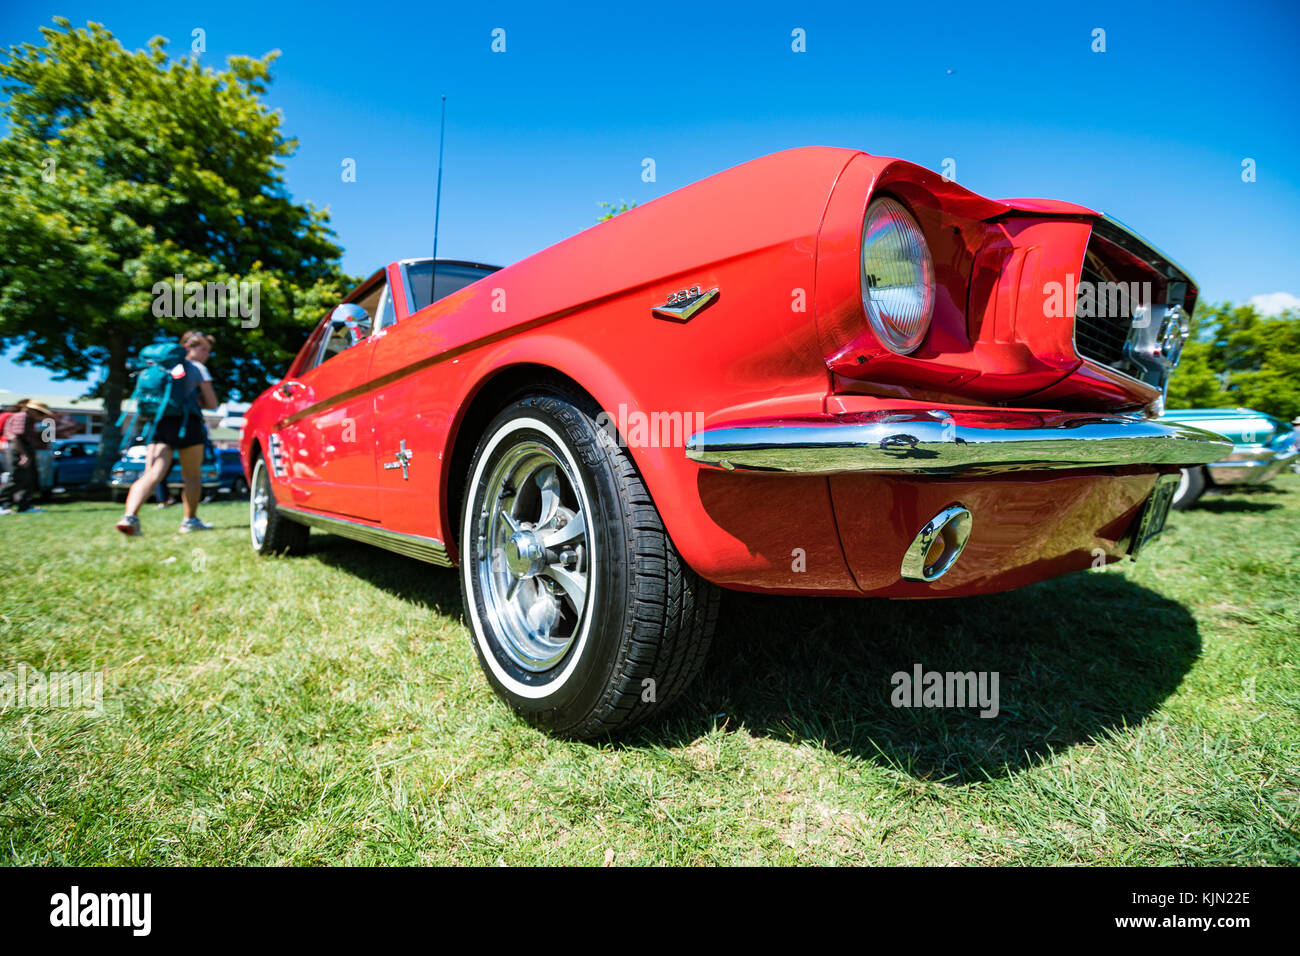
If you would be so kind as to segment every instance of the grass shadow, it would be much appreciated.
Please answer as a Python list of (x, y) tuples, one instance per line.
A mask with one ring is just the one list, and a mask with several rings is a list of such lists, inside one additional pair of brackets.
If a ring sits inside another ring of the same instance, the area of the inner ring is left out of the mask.
[[(769, 738), (813, 744), (892, 766), (917, 778), (961, 784), (1013, 774), (1047, 759), (1052, 753), (1147, 719), (1175, 689), (1201, 653), (1196, 621), (1184, 607), (1114, 572), (1080, 573), (1013, 592), (982, 597), (924, 601), (795, 598), (726, 593), (715, 646), (702, 676), (664, 717), (614, 741), (615, 747), (685, 746), (720, 722)], [(457, 573), (339, 537), (315, 533), (309, 554), (416, 606), (448, 612), (462, 607)], [(997, 672), (1000, 713), (992, 718), (979, 717), (979, 708), (900, 708), (891, 704), (892, 674), (911, 671), (919, 663), (925, 671)]]
[(308, 554), (328, 565), (338, 568), (358, 577), (410, 604), (428, 609), (460, 613), (461, 599), (458, 576), (454, 569), (441, 567), (339, 536), (313, 531), (310, 540)]
[(1220, 496), (1206, 496), (1195, 504), (1195, 509), (1218, 514), (1237, 514), (1260, 513), (1283, 509), (1284, 505), (1280, 503), (1271, 501), (1258, 501), (1236, 497)]
[[(959, 784), (1006, 776), (1040, 763), (1055, 752), (1145, 720), (1173, 693), (1202, 650), (1196, 622), (1183, 606), (1112, 572), (1077, 574), (1006, 594), (932, 601), (839, 600), (726, 595), (717, 646), (705, 673), (668, 720), (636, 730), (622, 745), (682, 745), (723, 721), (773, 739), (813, 743), (831, 750), (884, 763), (917, 778)], [(917, 663), (926, 671), (997, 672), (1000, 713), (982, 718), (978, 709), (894, 707), (892, 674), (911, 671)]]

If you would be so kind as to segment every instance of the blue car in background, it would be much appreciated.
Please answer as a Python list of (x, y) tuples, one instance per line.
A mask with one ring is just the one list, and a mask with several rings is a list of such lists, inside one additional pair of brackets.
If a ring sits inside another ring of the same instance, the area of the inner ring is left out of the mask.
[[(238, 449), (210, 449), (206, 450), (201, 470), (201, 479), (204, 496), (211, 497), (220, 494), (230, 494), (236, 497), (247, 496), (248, 487), (243, 471)], [(115, 501), (124, 499), (127, 490), (143, 471), (146, 456), (144, 444), (137, 444), (128, 449), (114, 466), (110, 474), (110, 488)], [(179, 492), (183, 483), (179, 462), (175, 460), (167, 478), (168, 487)]]
[[(57, 494), (86, 487), (91, 483), (99, 450), (98, 438), (70, 438), (53, 442), (50, 449), (49, 474), (40, 474), (41, 486)], [(45, 471), (42, 462), (38, 460), (38, 473)]]
[[(99, 450), (99, 437), (76, 437), (56, 441), (38, 453), (37, 469), (42, 498), (85, 490), (92, 483)], [(202, 485), (205, 496), (229, 494), (235, 497), (246, 497), (249, 491), (238, 448), (207, 450), (201, 472)], [(145, 451), (144, 445), (136, 444), (120, 457), (111, 470), (109, 484), (114, 500), (124, 500), (126, 490), (139, 476), (144, 467)], [(168, 488), (179, 490), (183, 484), (179, 463), (175, 462), (167, 478)]]
[(1172, 505), (1175, 509), (1184, 510), (1192, 506), (1209, 487), (1263, 484), (1271, 480), (1287, 467), (1300, 460), (1300, 432), (1289, 423), (1268, 414), (1244, 408), (1210, 408), (1167, 411), (1159, 420), (1190, 425), (1222, 435), (1234, 443), (1234, 450), (1226, 459), (1206, 465), (1184, 468)]
[(228, 493), (234, 497), (246, 497), (249, 491), (249, 487), (244, 472), (240, 452), (238, 448), (224, 448), (217, 450), (217, 454), (219, 469), (219, 489), (221, 493)]

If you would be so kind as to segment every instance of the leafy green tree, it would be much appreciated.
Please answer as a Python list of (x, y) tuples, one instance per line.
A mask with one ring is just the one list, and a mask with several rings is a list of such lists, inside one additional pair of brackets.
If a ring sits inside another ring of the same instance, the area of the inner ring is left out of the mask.
[[(216, 334), (216, 385), (230, 397), (252, 398), (300, 347), (305, 331), (352, 281), (341, 273), (326, 213), (291, 201), (284, 186), (283, 161), (298, 145), (281, 132), (281, 116), (263, 102), (276, 52), (259, 59), (232, 56), (223, 72), (204, 67), (194, 58), (169, 59), (164, 38), (153, 38), (145, 50), (127, 51), (100, 23), (77, 29), (60, 17), (42, 30), (44, 45), (10, 46), (0, 61), (0, 88), (8, 98), (1, 107), (8, 126), (0, 151), (0, 347), (19, 347), (18, 360), (51, 369), (61, 381), (101, 374), (92, 393), (102, 396), (110, 426), (101, 445), (100, 478), (105, 474), (118, 444), (113, 424), (131, 387), (130, 370), (140, 348), (195, 327)], [(171, 315), (158, 290), (179, 275), (187, 282), (246, 282), (244, 303), (185, 295), (180, 315)]]
[(1277, 317), (1261, 315), (1253, 306), (1223, 303), (1198, 305), (1193, 321), (1192, 336), (1170, 384), (1168, 407), (1173, 408), (1218, 407), (1249, 407), (1290, 421), (1300, 414), (1300, 317), (1291, 311)]
[(600, 202), (599, 205), (605, 210), (597, 218), (597, 222), (603, 222), (613, 218), (617, 215), (636, 207), (636, 203), (629, 203), (621, 199), (618, 203)]
[(1212, 345), (1194, 340), (1186, 342), (1180, 362), (1170, 380), (1167, 402), (1167, 407), (1179, 409), (1217, 407), (1224, 401), (1220, 379), (1211, 365)]

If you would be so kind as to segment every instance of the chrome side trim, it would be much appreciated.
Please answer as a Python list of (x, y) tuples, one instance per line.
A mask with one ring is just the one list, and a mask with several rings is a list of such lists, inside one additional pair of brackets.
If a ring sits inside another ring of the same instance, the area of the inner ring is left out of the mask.
[(452, 562), (443, 543), (438, 539), (401, 533), (345, 519), (326, 516), (278, 504), (278, 512), (297, 522), (348, 538), (383, 548), (413, 558), (444, 567), (453, 567)]
[(1216, 461), (1232, 450), (1232, 444), (1216, 434), (1190, 427), (1125, 416), (1089, 417), (1054, 426), (1043, 426), (1038, 415), (1025, 414), (1023, 426), (1003, 424), (996, 427), (957, 424), (948, 411), (907, 409), (834, 417), (762, 421), (710, 428), (689, 437), (685, 456), (701, 464), (731, 470), (810, 474), (858, 472), (889, 474), (946, 474), (968, 472), (1003, 472), (1110, 467), (1129, 465), (1191, 465)]
[(277, 433), (272, 432), (269, 436), (268, 441), (272, 470), (276, 477), (281, 478), (285, 477), (287, 472), (284, 461), (282, 441)]

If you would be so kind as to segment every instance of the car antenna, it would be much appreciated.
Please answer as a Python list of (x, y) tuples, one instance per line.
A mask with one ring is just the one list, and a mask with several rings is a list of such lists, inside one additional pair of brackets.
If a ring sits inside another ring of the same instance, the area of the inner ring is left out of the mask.
[(433, 260), (431, 264), (431, 273), (430, 304), (435, 301), (436, 291), (436, 271), (440, 206), (443, 159), (443, 147), (445, 136), (446, 97), (444, 93), (441, 98), (442, 102), (439, 145), (439, 154), (435, 206), (435, 222), (433, 242)]

